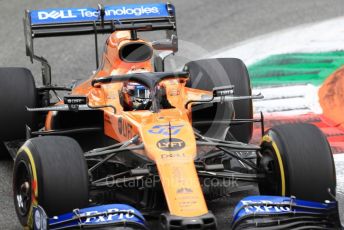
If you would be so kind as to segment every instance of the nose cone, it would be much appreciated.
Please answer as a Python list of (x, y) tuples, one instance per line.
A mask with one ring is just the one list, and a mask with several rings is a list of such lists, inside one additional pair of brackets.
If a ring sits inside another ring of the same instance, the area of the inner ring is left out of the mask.
[(142, 134), (143, 143), (145, 143), (145, 149), (148, 157), (156, 162), (160, 178), (171, 216), (172, 215), (183, 217), (191, 217), (200, 216), (208, 213), (208, 211), (200, 184), (196, 169), (194, 163), (194, 158), (196, 155), (196, 142), (191, 125), (185, 121), (175, 121), (170, 123), (162, 122), (158, 122), (153, 125), (148, 125), (143, 129)]

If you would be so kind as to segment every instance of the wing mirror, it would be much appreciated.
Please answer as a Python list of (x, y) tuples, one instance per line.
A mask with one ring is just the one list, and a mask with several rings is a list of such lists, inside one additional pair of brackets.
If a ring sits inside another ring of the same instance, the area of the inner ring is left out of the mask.
[(170, 50), (174, 52), (177, 52), (178, 50), (178, 39), (176, 35), (172, 35), (171, 38), (172, 39), (168, 39), (153, 41), (152, 43), (152, 47), (156, 50)]
[(232, 85), (228, 85), (226, 86), (214, 87), (213, 90), (213, 96), (215, 97), (232, 96), (234, 92), (234, 86)]
[(87, 105), (88, 102), (88, 98), (86, 96), (82, 96), (70, 95), (64, 97), (64, 104), (68, 105), (68, 106), (71, 111), (77, 111), (79, 110), (79, 106), (83, 105)]
[(64, 104), (71, 105), (86, 105), (88, 102), (88, 98), (85, 96), (79, 96), (72, 95), (68, 96), (65, 96), (64, 99)]

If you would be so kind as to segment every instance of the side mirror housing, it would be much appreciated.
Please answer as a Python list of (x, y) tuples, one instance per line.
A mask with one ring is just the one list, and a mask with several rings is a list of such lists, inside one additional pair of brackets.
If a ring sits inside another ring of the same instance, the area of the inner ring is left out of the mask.
[(170, 50), (174, 52), (177, 52), (178, 50), (178, 39), (176, 35), (172, 35), (171, 38), (172, 39), (168, 39), (153, 41), (152, 43), (152, 47), (156, 50)]
[(65, 96), (64, 99), (64, 104), (71, 105), (86, 105), (88, 102), (88, 98), (85, 96), (71, 95), (69, 96)]
[(230, 96), (234, 94), (234, 86), (232, 85), (228, 85), (226, 86), (214, 87), (213, 90), (213, 96), (216, 97)]

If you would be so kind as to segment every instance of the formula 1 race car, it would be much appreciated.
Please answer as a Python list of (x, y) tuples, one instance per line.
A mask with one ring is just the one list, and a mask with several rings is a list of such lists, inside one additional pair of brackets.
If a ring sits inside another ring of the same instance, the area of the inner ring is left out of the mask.
[[(252, 99), (261, 99), (262, 95), (252, 95), (247, 68), (241, 60), (232, 58), (207, 59), (191, 61), (180, 71), (171, 72), (165, 71), (165, 58), (179, 50), (174, 6), (170, 4), (151, 4), (128, 5), (73, 9), (54, 9), (26, 11), (24, 21), (27, 56), (42, 63), (42, 87), (36, 87), (32, 73), (24, 68), (0, 68), (0, 106), (3, 110), (0, 115), (0, 139), (14, 159), (13, 181), (14, 203), (18, 219), (23, 226), (30, 229), (65, 229), (69, 228), (144, 229), (150, 228), (144, 217), (159, 217), (159, 224), (162, 229), (217, 229), (217, 221), (205, 202), (258, 185), (261, 196), (248, 197), (240, 201), (233, 214), (233, 229), (336, 229), (340, 228), (337, 203), (335, 198), (336, 186), (335, 168), (332, 153), (326, 138), (318, 128), (309, 124), (295, 124), (281, 125), (265, 131), (263, 117), (253, 118)], [(56, 86), (52, 84), (50, 66), (46, 59), (34, 54), (33, 38), (94, 34), (96, 43), (96, 58), (98, 67), (98, 52), (97, 35), (109, 33), (98, 69), (90, 78), (74, 82), (71, 87)], [(141, 32), (166, 31), (166, 39), (150, 41), (139, 38)], [(260, 123), (263, 138), (260, 145), (250, 144), (254, 123)], [(60, 94), (64, 91), (68, 93), (62, 99)]]

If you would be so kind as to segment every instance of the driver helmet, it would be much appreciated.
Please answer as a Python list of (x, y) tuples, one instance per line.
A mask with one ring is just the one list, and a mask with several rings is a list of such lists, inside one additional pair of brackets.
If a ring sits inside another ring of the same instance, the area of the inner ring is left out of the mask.
[[(123, 100), (122, 101), (123, 107), (127, 110), (145, 110), (150, 108), (151, 104), (151, 97), (150, 99), (151, 94), (150, 90), (145, 86), (136, 82), (128, 81), (123, 83), (123, 86), (121, 92)], [(132, 70), (128, 72), (128, 74), (133, 73), (140, 73), (149, 72), (144, 69), (135, 69), (137, 70)]]

